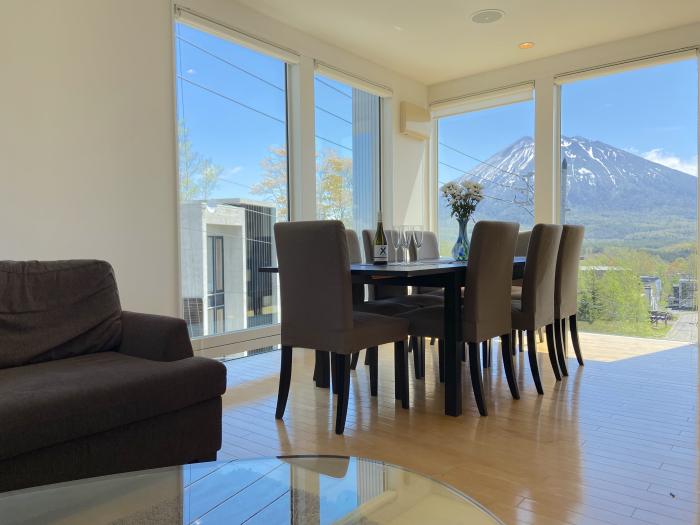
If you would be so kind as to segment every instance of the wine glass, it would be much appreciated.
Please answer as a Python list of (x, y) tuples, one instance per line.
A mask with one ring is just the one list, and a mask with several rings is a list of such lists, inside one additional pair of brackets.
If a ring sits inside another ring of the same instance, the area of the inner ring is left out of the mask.
[(394, 263), (396, 263), (399, 259), (398, 253), (401, 246), (401, 232), (400, 227), (396, 227), (395, 229), (391, 231), (390, 235), (391, 239), (391, 243), (394, 249)]
[(402, 248), (405, 255), (403, 260), (407, 262), (410, 260), (408, 252), (411, 238), (410, 227), (405, 225), (399, 226), (399, 235), (400, 245)]
[(422, 246), (423, 242), (424, 234), (423, 225), (419, 225), (414, 227), (412, 233), (413, 237), (413, 241), (415, 245), (416, 249), (416, 260), (420, 260), (420, 250)]

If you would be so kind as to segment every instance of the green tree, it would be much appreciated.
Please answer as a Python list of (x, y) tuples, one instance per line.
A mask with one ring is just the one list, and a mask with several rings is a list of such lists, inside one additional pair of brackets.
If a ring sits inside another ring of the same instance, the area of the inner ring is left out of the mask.
[(277, 217), (286, 220), (288, 216), (288, 185), (287, 154), (285, 148), (277, 147), (270, 147), (268, 156), (262, 160), (260, 164), (263, 171), (262, 176), (262, 180), (251, 188), (251, 194), (267, 196), (275, 205), (277, 212)]
[(189, 131), (184, 122), (178, 123), (179, 181), (180, 201), (184, 202), (198, 199), (209, 200), (219, 183), (223, 168), (215, 163), (209, 158), (205, 158), (195, 150), (189, 135)]
[(319, 218), (341, 220), (347, 225), (353, 225), (352, 179), (352, 158), (341, 157), (335, 149), (325, 149), (317, 158), (317, 210)]

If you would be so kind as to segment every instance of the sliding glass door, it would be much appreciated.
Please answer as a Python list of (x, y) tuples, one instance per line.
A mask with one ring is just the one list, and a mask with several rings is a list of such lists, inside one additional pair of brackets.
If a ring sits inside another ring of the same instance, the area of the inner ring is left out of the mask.
[(688, 59), (679, 61), (566, 83), (561, 86), (561, 217), (562, 223), (583, 224), (586, 230), (579, 285), (579, 330), (689, 341), (697, 341), (697, 99), (697, 60)]
[(276, 276), (258, 271), (259, 267), (273, 264), (273, 224), (288, 219), (286, 63), (182, 23), (176, 23), (177, 115), (178, 119), (181, 267), (181, 279), (183, 311), (192, 337), (206, 337), (278, 323), (278, 289)]

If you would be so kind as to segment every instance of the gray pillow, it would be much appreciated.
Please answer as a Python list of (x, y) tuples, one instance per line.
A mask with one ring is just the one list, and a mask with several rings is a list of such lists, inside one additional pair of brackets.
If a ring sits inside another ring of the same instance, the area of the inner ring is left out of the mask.
[(91, 260), (37, 262), (36, 261), (17, 262), (11, 261), (0, 261), (0, 369), (114, 349), (121, 342), (121, 308), (113, 269), (108, 262)]

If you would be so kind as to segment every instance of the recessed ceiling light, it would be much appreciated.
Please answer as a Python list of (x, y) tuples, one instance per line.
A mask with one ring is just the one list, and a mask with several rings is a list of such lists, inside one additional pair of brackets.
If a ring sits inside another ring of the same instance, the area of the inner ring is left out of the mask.
[(523, 42), (518, 45), (519, 48), (522, 49), (529, 49), (534, 47), (535, 43), (534, 42), (526, 41), (528, 42)]
[(472, 22), (480, 24), (487, 24), (496, 22), (501, 19), (505, 15), (504, 11), (497, 9), (486, 9), (475, 12), (471, 16)]

